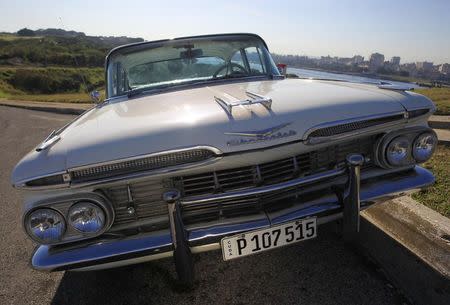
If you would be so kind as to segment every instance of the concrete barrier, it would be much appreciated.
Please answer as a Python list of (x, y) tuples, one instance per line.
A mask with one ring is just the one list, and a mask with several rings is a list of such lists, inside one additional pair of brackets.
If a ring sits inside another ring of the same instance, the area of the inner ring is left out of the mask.
[(370, 208), (362, 213), (363, 217), (361, 223), (360, 244), (364, 252), (380, 265), (390, 280), (410, 298), (414, 304), (450, 304), (450, 220), (434, 211), (418, 203), (409, 197), (402, 197)]

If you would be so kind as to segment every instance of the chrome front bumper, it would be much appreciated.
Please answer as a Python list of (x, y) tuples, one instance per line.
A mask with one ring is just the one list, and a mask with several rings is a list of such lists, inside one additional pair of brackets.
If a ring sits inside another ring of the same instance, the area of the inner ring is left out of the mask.
[[(89, 270), (116, 267), (172, 256), (176, 245), (172, 240), (171, 229), (136, 235), (126, 238), (108, 237), (70, 246), (37, 246), (31, 261), (33, 268), (47, 271), (70, 270)], [(335, 193), (329, 193), (322, 196), (279, 211), (262, 213), (254, 216), (240, 217), (233, 221), (208, 223), (201, 225), (192, 225), (185, 228), (186, 232), (185, 239), (192, 253), (196, 253), (220, 248), (219, 242), (222, 237), (242, 232), (259, 229), (305, 217), (316, 216), (318, 225), (326, 223), (343, 217), (344, 213), (350, 214), (345, 208), (345, 200)], [(348, 187), (348, 201), (354, 200), (353, 196), (359, 196), (361, 210), (377, 202), (381, 202), (430, 185), (435, 181), (431, 172), (418, 166), (411, 169), (380, 177), (376, 179), (362, 176), (360, 186), (356, 191)], [(349, 169), (347, 176), (341, 177), (350, 181), (352, 173)]]

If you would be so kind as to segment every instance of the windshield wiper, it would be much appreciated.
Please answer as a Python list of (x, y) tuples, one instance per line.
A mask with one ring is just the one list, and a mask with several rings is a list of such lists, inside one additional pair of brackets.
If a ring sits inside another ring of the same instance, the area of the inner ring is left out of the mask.
[(163, 90), (169, 88), (167, 87), (171, 87), (171, 85), (167, 85), (163, 86), (159, 86), (156, 88), (141, 87), (139, 88), (131, 89), (123, 93), (126, 93), (128, 98), (130, 98), (141, 94), (145, 92), (151, 92), (153, 93), (163, 91)]
[(213, 80), (224, 79), (229, 79), (244, 78), (254, 76), (259, 76), (257, 75), (251, 75), (245, 74), (247, 75), (239, 74), (229, 74), (227, 75), (226, 75), (218, 77), (213, 78)]

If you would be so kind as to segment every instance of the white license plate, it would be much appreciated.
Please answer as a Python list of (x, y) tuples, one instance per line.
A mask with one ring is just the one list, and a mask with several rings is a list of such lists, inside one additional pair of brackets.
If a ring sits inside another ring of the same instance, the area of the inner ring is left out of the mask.
[(225, 261), (257, 253), (297, 242), (317, 237), (316, 217), (299, 220), (275, 226), (269, 228), (245, 233), (223, 238), (221, 242), (223, 257)]

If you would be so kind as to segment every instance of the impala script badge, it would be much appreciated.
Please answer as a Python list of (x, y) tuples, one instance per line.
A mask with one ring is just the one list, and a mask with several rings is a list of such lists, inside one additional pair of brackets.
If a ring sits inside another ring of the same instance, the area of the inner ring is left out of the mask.
[(292, 123), (284, 123), (267, 129), (256, 131), (230, 132), (224, 133), (227, 135), (242, 136), (239, 138), (230, 140), (227, 143), (228, 146), (235, 146), (240, 145), (251, 144), (264, 141), (268, 141), (293, 136), (297, 134), (296, 131), (292, 130), (284, 131), (279, 131), (282, 129), (290, 125)]

